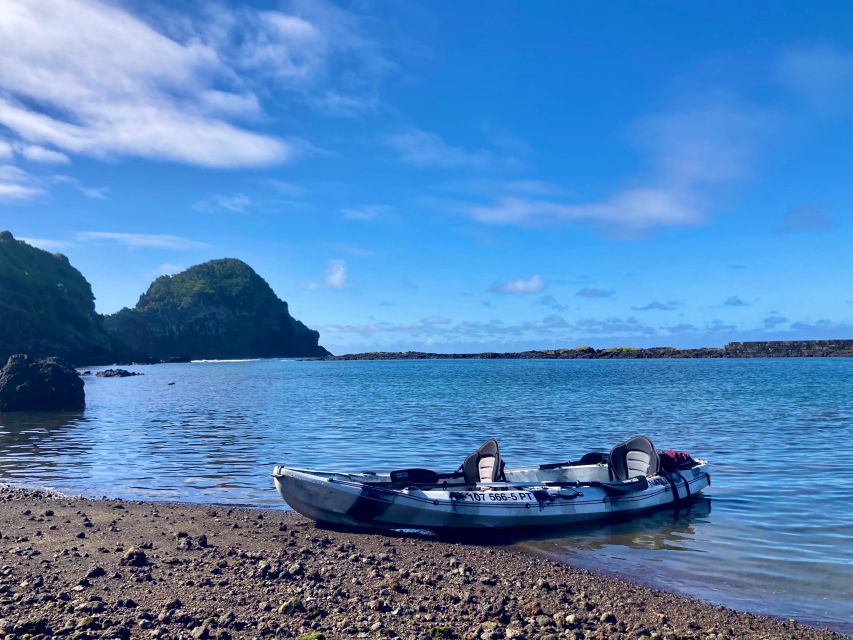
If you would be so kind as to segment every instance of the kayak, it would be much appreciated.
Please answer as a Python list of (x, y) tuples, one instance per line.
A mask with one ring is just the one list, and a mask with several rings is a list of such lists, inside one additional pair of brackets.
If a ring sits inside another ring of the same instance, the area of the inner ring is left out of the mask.
[(398, 470), (383, 474), (370, 471), (356, 473), (325, 471), (277, 466), (273, 470), (274, 483), (282, 498), (296, 511), (320, 523), (359, 528), (411, 528), (432, 530), (523, 527), (565, 525), (642, 511), (680, 502), (695, 497), (711, 484), (709, 463), (672, 450), (659, 455), (649, 438), (636, 436), (612, 448), (610, 453), (589, 452), (579, 460), (508, 469), (504, 467), (497, 442), (491, 439), (470, 455), (455, 473), (441, 473), (419, 468)]

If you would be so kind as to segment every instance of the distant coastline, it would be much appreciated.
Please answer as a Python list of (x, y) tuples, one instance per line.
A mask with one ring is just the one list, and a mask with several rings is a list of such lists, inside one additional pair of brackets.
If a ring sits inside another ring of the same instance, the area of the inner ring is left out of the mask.
[(681, 349), (670, 347), (653, 347), (649, 348), (619, 347), (596, 349), (588, 346), (515, 352), (454, 353), (447, 354), (411, 351), (403, 352), (372, 352), (324, 356), (318, 360), (415, 360), (438, 359), (638, 359), (671, 358), (695, 359), (704, 358), (755, 358), (778, 357), (853, 357), (853, 339), (847, 340), (818, 340), (731, 342), (720, 348)]

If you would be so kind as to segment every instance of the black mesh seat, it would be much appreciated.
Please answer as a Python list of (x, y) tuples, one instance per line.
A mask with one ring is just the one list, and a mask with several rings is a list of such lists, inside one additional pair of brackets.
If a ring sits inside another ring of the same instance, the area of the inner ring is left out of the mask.
[(505, 481), (503, 469), (504, 465), (500, 455), (498, 443), (495, 439), (490, 439), (467, 457), (460, 468), (466, 483), (491, 482)]
[(659, 468), (659, 457), (651, 440), (645, 436), (639, 435), (615, 446), (611, 451), (608, 464), (611, 475), (615, 480), (624, 481), (636, 477), (651, 477), (657, 475)]

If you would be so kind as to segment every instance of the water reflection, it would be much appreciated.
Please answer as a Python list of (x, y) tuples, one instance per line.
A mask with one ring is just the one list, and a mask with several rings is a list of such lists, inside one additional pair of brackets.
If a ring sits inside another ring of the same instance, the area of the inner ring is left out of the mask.
[[(0, 478), (30, 480), (35, 478), (49, 480), (57, 477), (64, 464), (63, 458), (55, 455), (59, 442), (66, 447), (65, 455), (72, 458), (84, 457), (92, 448), (91, 442), (76, 440), (68, 437), (69, 433), (85, 420), (83, 412), (13, 412), (0, 414)], [(39, 471), (34, 474), (33, 459), (41, 459)]]
[(560, 527), (541, 530), (534, 536), (528, 537), (521, 545), (547, 553), (563, 555), (567, 547), (578, 550), (594, 550), (616, 546), (643, 550), (690, 551), (694, 548), (687, 543), (696, 536), (698, 528), (708, 523), (712, 505), (712, 497), (701, 496), (675, 507), (670, 506), (633, 516), (625, 515), (599, 522), (584, 523), (570, 527)]

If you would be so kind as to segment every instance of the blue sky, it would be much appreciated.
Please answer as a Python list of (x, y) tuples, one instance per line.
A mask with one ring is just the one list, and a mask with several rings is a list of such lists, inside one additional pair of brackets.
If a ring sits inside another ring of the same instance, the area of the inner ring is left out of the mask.
[(589, 345), (712, 346), (743, 339), (853, 337), (853, 259), (850, 217), (853, 191), (853, 6), (846, 2), (798, 3), (352, 2), (177, 3), (7, 0), (0, 8), (0, 228), (69, 257), (91, 282), (102, 313), (133, 305), (152, 279), (214, 257), (238, 257), (251, 264), (333, 352), (390, 349), (470, 351)]

